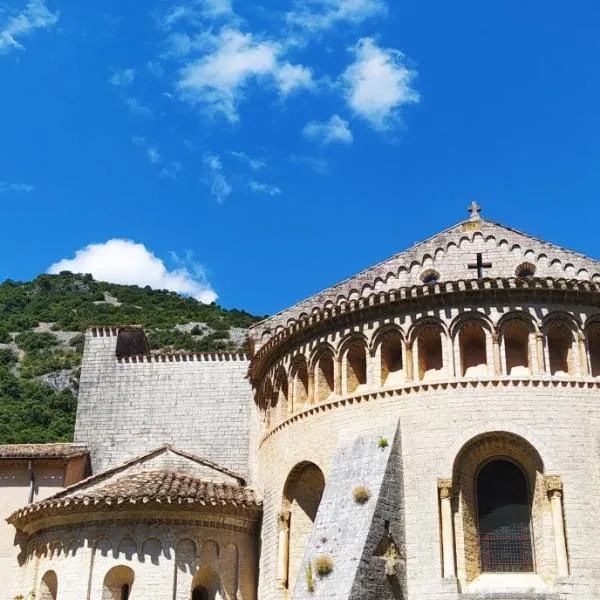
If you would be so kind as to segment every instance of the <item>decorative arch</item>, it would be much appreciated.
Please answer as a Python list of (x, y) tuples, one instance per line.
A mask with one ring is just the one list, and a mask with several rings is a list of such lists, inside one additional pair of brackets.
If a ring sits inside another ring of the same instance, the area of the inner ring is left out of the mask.
[(49, 569), (43, 576), (40, 582), (38, 596), (39, 600), (57, 600), (58, 585), (58, 581), (57, 576), (55, 571)]
[(123, 565), (119, 565), (110, 569), (105, 575), (103, 583), (103, 600), (129, 600), (135, 577), (134, 571), (130, 567)]
[(308, 367), (305, 355), (301, 354), (294, 357), (290, 370), (290, 383), (292, 402), (292, 411), (295, 412), (306, 406), (309, 402), (309, 382)]
[(373, 350), (380, 360), (380, 385), (396, 385), (406, 381), (406, 365), (404, 337), (400, 328), (395, 325), (389, 325), (379, 329), (374, 336), (372, 346)]
[(447, 345), (448, 340), (447, 329), (441, 320), (427, 316), (413, 324), (409, 331), (409, 340), (411, 340), (417, 379), (422, 380), (430, 380), (439, 378), (449, 372), (448, 366)]
[[(458, 453), (454, 461), (451, 481), (446, 484), (451, 489), (452, 509), (454, 523), (457, 576), (466, 585), (485, 571), (534, 572), (546, 578), (556, 574), (556, 556), (553, 536), (548, 533), (552, 531), (552, 511), (548, 497), (543, 460), (530, 442), (515, 434), (504, 431), (495, 431), (481, 434), (467, 442)], [(516, 556), (512, 550), (521, 548), (521, 556)], [(519, 505), (516, 509), (511, 508), (511, 503)]]
[(501, 353), (502, 371), (504, 375), (515, 376), (528, 376), (537, 371), (537, 365), (534, 365), (534, 351), (537, 355), (536, 340), (536, 325), (534, 321), (526, 312), (510, 312), (503, 316), (498, 323), (499, 338)]
[(313, 377), (315, 402), (322, 402), (327, 400), (331, 395), (335, 393), (335, 356), (333, 348), (328, 344), (322, 344), (315, 349), (311, 359), (311, 370)]
[(277, 569), (277, 578), (282, 586), (292, 589), (298, 575), (304, 553), (317, 513), (325, 487), (325, 479), (322, 471), (315, 463), (304, 461), (295, 466), (290, 472), (284, 484), (282, 502), (282, 510), (279, 516), (279, 539)]
[(363, 334), (354, 333), (343, 340), (339, 347), (339, 355), (341, 359), (342, 385), (342, 391), (346, 394), (352, 394), (367, 384), (367, 341)]
[(461, 320), (460, 326), (457, 331), (455, 341), (459, 342), (454, 346), (458, 351), (458, 359), (457, 363), (460, 369), (459, 374), (466, 377), (487, 376), (490, 371), (490, 366), (493, 362), (491, 335), (490, 328), (485, 326), (485, 321), (479, 318), (466, 318)]
[(578, 338), (577, 334), (578, 325), (571, 315), (561, 312), (556, 312), (548, 314), (543, 321), (542, 327), (544, 335), (546, 364), (548, 372), (552, 375), (561, 376), (578, 374), (577, 362), (578, 354), (577, 344)]

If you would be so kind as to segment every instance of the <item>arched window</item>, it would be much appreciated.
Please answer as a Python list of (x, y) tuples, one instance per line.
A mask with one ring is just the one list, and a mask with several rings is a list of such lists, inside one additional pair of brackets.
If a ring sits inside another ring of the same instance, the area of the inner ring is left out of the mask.
[(53, 571), (47, 571), (41, 579), (38, 597), (41, 600), (56, 600), (57, 596), (58, 584), (56, 573)]
[(292, 396), (293, 412), (301, 409), (308, 403), (308, 370), (306, 361), (304, 357), (300, 356), (295, 362), (293, 366), (292, 385)]
[(192, 600), (208, 600), (209, 597), (208, 592), (204, 587), (200, 586), (195, 586), (192, 592)]
[(389, 385), (403, 382), (406, 378), (404, 373), (402, 339), (400, 334), (395, 331), (389, 331), (383, 335), (381, 343), (381, 385)]
[(496, 459), (487, 463), (478, 474), (476, 487), (480, 545), (481, 566), (482, 572), (533, 572), (533, 559), (531, 529), (531, 508), (526, 477), (521, 469), (514, 463), (504, 459)]
[(423, 380), (434, 379), (442, 374), (443, 369), (442, 333), (440, 328), (435, 326), (425, 327), (419, 334), (418, 339), (418, 357), (419, 379)]
[(315, 377), (314, 381), (315, 385), (315, 391), (316, 401), (321, 402), (327, 400), (334, 391), (334, 359), (331, 351), (325, 350), (320, 353), (320, 354), (316, 362), (315, 369)]
[(129, 600), (134, 579), (134, 571), (129, 567), (124, 565), (120, 565), (112, 568), (106, 573), (103, 584), (103, 600)]
[(346, 377), (346, 393), (354, 393), (360, 385), (365, 385), (367, 381), (366, 372), (366, 347), (364, 342), (360, 340), (356, 340), (347, 347), (344, 360)]
[(600, 376), (600, 323), (596, 322), (587, 328), (587, 341), (590, 365), (590, 374), (594, 377)]
[(555, 321), (550, 324), (546, 331), (546, 336), (548, 348), (549, 366), (551, 375), (567, 375), (570, 373), (572, 346), (573, 348), (573, 337), (572, 332), (566, 324), (559, 321)]
[(506, 362), (506, 375), (530, 375), (531, 371), (530, 360), (529, 339), (530, 331), (525, 323), (517, 319), (513, 319), (507, 323), (504, 329), (503, 334), (504, 349)]
[(484, 329), (477, 323), (470, 322), (464, 325), (461, 330), (459, 336), (459, 340), (461, 363), (461, 374), (464, 376), (470, 376), (487, 375), (488, 371), (486, 351), (486, 339)]

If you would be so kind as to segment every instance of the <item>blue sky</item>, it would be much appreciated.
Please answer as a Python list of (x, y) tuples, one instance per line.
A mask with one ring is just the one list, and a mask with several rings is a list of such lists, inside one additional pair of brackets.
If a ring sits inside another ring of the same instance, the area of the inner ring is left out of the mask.
[(393, 254), (466, 217), (466, 207), (474, 197), (482, 204), (484, 216), (599, 258), (597, 227), (600, 207), (600, 7), (596, 1), (558, 2), (391, 0), (269, 0), (251, 3), (232, 0), (149, 0), (145, 2), (38, 0), (0, 0), (0, 215), (0, 278), (28, 279), (49, 269), (86, 270), (100, 278), (165, 287), (261, 314), (272, 313)]

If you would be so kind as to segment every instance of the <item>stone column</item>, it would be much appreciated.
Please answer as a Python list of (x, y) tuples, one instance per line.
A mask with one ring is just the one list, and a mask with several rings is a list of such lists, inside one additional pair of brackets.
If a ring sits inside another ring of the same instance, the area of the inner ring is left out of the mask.
[(550, 499), (552, 514), (554, 534), (557, 565), (557, 573), (559, 577), (565, 577), (569, 575), (563, 512), (562, 497), (562, 483), (559, 477), (554, 476), (550, 476), (546, 478), (546, 488)]
[(342, 391), (342, 376), (341, 359), (337, 357), (334, 357), (334, 393), (337, 395), (341, 395)]
[(413, 362), (414, 364), (413, 348), (413, 344), (409, 342), (406, 342), (405, 350), (406, 362), (406, 378), (408, 382), (414, 380), (414, 369)]
[(499, 340), (499, 336), (497, 332), (491, 332), (492, 352), (492, 356), (493, 364), (491, 369), (489, 369), (493, 376), (500, 376), (502, 372), (501, 360)]
[[(549, 372), (549, 357), (547, 344), (544, 343), (544, 338), (542, 333), (538, 332), (534, 335), (536, 335), (536, 343), (537, 357), (538, 363), (537, 365), (538, 369), (538, 373), (544, 373)], [(546, 371), (545, 364), (548, 364), (548, 371)]]
[(307, 400), (307, 404), (311, 405), (315, 403), (315, 396), (316, 398), (315, 389), (315, 372), (311, 369), (308, 374), (308, 381)]
[(290, 511), (283, 511), (278, 515), (279, 537), (277, 563), (277, 582), (281, 588), (285, 588), (287, 584), (289, 565), (290, 518), (291, 514)]
[(453, 578), (456, 576), (455, 565), (454, 542), (451, 502), (451, 491), (452, 483), (450, 479), (439, 479), (438, 486), (440, 501), (441, 529), (442, 539), (442, 551), (443, 573), (443, 578)]
[(585, 336), (582, 332), (578, 332), (577, 336), (579, 341), (578, 349), (579, 351), (580, 364), (581, 376), (585, 377), (589, 376), (590, 372), (588, 358), (588, 351)]

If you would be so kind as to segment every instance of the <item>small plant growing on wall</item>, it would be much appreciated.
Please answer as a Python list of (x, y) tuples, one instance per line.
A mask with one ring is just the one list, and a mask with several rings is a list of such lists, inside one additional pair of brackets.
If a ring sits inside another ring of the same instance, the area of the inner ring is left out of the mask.
[(370, 499), (371, 495), (370, 489), (363, 485), (358, 485), (360, 486), (355, 487), (353, 491), (353, 496), (356, 503), (361, 505), (366, 503)]
[(386, 576), (391, 577), (395, 576), (397, 571), (397, 566), (399, 557), (399, 553), (395, 545), (392, 543), (387, 550), (384, 555), (385, 561), (385, 572)]
[(321, 578), (328, 576), (333, 570), (333, 562), (331, 558), (327, 555), (323, 555), (318, 557), (314, 561), (314, 565), (315, 571), (318, 577)]
[(383, 449), (384, 448), (388, 447), (389, 443), (387, 439), (387, 438), (380, 436), (378, 442), (378, 447)]
[(305, 576), (307, 588), (308, 591), (312, 593), (315, 589), (315, 585), (313, 575), (312, 565), (310, 562), (306, 567), (305, 572)]

